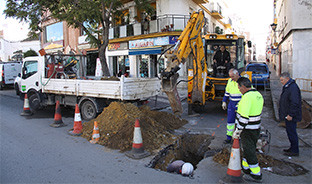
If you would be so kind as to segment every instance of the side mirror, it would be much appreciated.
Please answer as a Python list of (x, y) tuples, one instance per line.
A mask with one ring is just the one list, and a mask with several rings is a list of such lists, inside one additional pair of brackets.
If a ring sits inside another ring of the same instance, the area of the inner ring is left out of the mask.
[(21, 77), (21, 73), (18, 73), (18, 77)]
[(247, 44), (250, 49), (252, 46), (252, 42), (250, 41), (248, 41)]

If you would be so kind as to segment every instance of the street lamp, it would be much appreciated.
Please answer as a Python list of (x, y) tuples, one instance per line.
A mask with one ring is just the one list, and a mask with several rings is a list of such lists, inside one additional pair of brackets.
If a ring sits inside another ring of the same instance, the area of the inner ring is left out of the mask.
[(275, 23), (273, 23), (270, 25), (273, 31), (275, 32), (277, 27), (277, 24)]

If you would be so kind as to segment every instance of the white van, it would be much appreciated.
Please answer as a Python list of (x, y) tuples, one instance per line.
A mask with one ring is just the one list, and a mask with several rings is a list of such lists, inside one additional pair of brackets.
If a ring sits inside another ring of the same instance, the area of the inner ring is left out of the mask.
[(13, 86), (14, 84), (15, 79), (21, 71), (21, 69), (22, 63), (17, 61), (14, 61), (10, 62), (0, 62), (0, 90), (2, 90), (5, 86), (9, 86), (7, 85)]

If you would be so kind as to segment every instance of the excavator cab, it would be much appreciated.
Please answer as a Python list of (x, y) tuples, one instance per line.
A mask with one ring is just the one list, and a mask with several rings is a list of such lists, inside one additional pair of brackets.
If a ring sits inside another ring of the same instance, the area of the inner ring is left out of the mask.
[[(240, 73), (244, 70), (245, 66), (244, 57), (244, 37), (239, 37), (234, 34), (206, 34), (205, 37), (204, 47), (205, 53), (205, 57), (208, 68), (207, 82), (206, 89), (207, 99), (208, 101), (215, 100), (222, 100), (225, 91), (225, 87), (229, 78), (228, 73), (229, 69), (233, 68), (237, 69)], [(214, 59), (219, 58), (215, 55), (220, 55), (226, 52), (230, 55), (226, 64), (224, 61), (224, 65), (219, 66), (215, 66)], [(222, 48), (226, 51), (221, 52)]]

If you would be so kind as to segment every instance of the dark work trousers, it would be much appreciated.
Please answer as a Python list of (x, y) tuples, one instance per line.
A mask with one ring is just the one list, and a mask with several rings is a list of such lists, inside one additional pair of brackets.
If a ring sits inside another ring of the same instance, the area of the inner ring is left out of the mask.
[(260, 135), (260, 131), (259, 129), (255, 130), (244, 129), (242, 132), (240, 137), (241, 137), (243, 152), (243, 157), (248, 161), (246, 162), (250, 165), (254, 165), (258, 163), (258, 160), (256, 154), (256, 144), (258, 139)]
[[(235, 127), (235, 122), (237, 107), (238, 101), (234, 101), (230, 100), (228, 104), (227, 113), (227, 139), (230, 140), (232, 139), (232, 137)], [(231, 127), (232, 126), (234, 127)]]
[(290, 144), (290, 148), (291, 152), (295, 153), (299, 153), (298, 137), (296, 129), (297, 125), (298, 124), (294, 121), (289, 121), (285, 119), (286, 129), (287, 134)]

